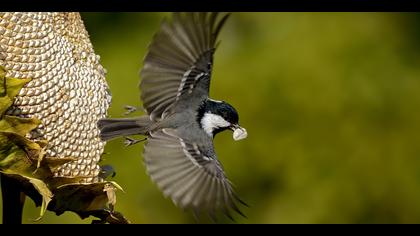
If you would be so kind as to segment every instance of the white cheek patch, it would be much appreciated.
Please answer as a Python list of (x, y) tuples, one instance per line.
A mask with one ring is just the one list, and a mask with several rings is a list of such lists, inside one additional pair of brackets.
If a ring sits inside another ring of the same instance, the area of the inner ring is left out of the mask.
[(221, 116), (209, 113), (205, 113), (201, 121), (201, 124), (206, 133), (210, 136), (213, 136), (213, 132), (216, 128), (220, 128), (229, 127), (231, 124), (223, 118)]

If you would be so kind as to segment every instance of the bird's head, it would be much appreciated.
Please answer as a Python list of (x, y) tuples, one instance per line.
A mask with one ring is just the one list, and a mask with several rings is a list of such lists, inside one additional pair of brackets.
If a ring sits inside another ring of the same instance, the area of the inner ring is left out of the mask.
[(239, 117), (237, 112), (235, 108), (229, 104), (223, 101), (219, 101), (208, 99), (199, 110), (199, 121), (201, 126), (205, 131), (209, 135), (214, 137), (218, 133), (223, 131), (229, 129), (233, 131), (233, 138), (235, 141), (243, 139), (247, 137), (247, 131), (239, 125)]

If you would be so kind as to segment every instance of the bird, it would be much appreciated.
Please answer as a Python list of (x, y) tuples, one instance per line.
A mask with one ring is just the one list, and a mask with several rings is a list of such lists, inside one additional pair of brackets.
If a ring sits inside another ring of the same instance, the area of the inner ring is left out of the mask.
[[(213, 220), (217, 214), (221, 213), (232, 219), (232, 210), (246, 217), (239, 209), (238, 204), (248, 206), (239, 198), (230, 181), (226, 176), (224, 169), (216, 154), (213, 141), (216, 134), (226, 130), (233, 130), (233, 140), (240, 140), (247, 137), (247, 130), (239, 125), (239, 116), (237, 110), (227, 102), (211, 99), (209, 95), (214, 53), (220, 42), (217, 38), (230, 13), (205, 13), (173, 13), (172, 20), (163, 19), (160, 29), (153, 37), (143, 61), (143, 66), (140, 72), (141, 80), (139, 86), (144, 109), (147, 114), (139, 117), (129, 118), (104, 118), (97, 121), (101, 139), (107, 141), (120, 137), (127, 137), (131, 135), (146, 135), (143, 155), (147, 173), (166, 197), (170, 197), (177, 207), (190, 210), (196, 215), (206, 212)], [(133, 139), (128, 139), (128, 145), (138, 143)]]

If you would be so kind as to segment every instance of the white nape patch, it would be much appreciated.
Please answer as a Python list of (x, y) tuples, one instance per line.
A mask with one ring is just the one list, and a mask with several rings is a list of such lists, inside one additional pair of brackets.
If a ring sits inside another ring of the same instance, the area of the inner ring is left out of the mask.
[(216, 100), (209, 98), (208, 99), (208, 100), (214, 102), (218, 103), (222, 103), (222, 101)]
[(213, 131), (217, 128), (229, 127), (231, 124), (222, 117), (218, 115), (210, 113), (205, 113), (201, 120), (201, 124), (206, 133), (210, 136), (213, 136)]

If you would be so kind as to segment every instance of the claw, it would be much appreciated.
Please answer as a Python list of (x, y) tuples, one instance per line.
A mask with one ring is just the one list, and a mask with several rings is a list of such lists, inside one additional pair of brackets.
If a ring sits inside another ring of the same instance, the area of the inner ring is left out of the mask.
[(124, 109), (128, 110), (124, 113), (124, 115), (128, 115), (132, 113), (137, 111), (137, 107), (128, 105), (126, 105), (125, 104)]
[(126, 147), (133, 145), (146, 140), (148, 138), (146, 138), (139, 140), (134, 139), (127, 137), (125, 137), (125, 139), (124, 143)]

